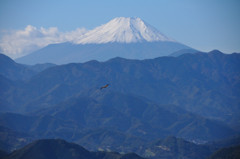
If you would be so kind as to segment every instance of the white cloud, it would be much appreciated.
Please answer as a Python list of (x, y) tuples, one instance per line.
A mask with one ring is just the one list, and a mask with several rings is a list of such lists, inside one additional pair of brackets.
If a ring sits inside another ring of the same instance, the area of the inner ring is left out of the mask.
[(5, 33), (0, 40), (0, 48), (1, 52), (14, 59), (23, 56), (36, 50), (44, 47), (50, 44), (56, 43), (60, 43), (70, 41), (74, 41), (80, 38), (83, 34), (87, 32), (88, 31), (84, 28), (79, 28), (73, 31), (67, 32), (60, 32), (57, 27), (43, 28), (44, 27), (38, 28), (34, 27), (34, 26), (29, 25), (23, 30), (8, 31), (8, 33)]

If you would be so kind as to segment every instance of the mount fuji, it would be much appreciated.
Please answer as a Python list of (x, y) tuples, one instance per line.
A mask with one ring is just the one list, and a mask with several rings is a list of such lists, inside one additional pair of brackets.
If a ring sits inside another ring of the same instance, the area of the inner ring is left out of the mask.
[(161, 33), (156, 29), (139, 18), (128, 18), (121, 17), (111, 20), (111, 21), (88, 32), (82, 37), (78, 40), (75, 42), (79, 44), (94, 43), (110, 43), (114, 42), (125, 43), (146, 42), (163, 41), (174, 41)]
[(49, 63), (62, 64), (71, 63), (86, 62), (92, 60), (105, 61), (115, 57), (120, 57), (130, 59), (149, 59), (158, 57), (163, 56), (167, 56), (171, 54), (180, 50), (187, 49), (191, 49), (191, 48), (176, 41), (166, 36), (160, 32), (155, 28), (139, 18), (119, 17), (113, 19), (107, 23), (87, 32), (83, 35), (77, 38), (72, 41), (67, 42), (58, 44), (51, 44), (41, 49), (27, 55), (23, 57), (16, 59), (17, 62), (27, 64)]

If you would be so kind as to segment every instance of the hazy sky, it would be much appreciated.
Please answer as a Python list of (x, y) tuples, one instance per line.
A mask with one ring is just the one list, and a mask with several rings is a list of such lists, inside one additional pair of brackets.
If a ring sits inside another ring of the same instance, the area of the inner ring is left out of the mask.
[[(116, 17), (139, 17), (156, 28), (167, 36), (196, 49), (203, 51), (209, 51), (214, 49), (218, 49), (224, 53), (240, 52), (240, 0), (0, 0), (0, 46), (2, 51), (15, 52), (19, 52), (27, 50), (26, 48), (22, 49), (21, 47), (34, 47), (35, 43), (40, 43), (39, 40), (34, 41), (31, 38), (46, 36), (49, 42), (55, 42), (57, 37), (61, 37), (63, 41), (71, 36), (83, 33), (84, 28), (88, 30), (105, 23)], [(28, 40), (20, 38), (24, 36), (28, 35)], [(31, 39), (32, 44), (27, 45), (29, 39)], [(35, 45), (43, 46), (45, 43)], [(30, 36), (28, 30), (32, 32)]]

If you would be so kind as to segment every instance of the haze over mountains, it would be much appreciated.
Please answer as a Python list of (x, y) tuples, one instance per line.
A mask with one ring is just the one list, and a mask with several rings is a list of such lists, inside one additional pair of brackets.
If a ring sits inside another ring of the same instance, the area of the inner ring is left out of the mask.
[[(120, 17), (112, 20), (108, 23), (98, 27), (70, 42), (50, 45), (15, 61), (0, 53), (0, 157), (4, 155), (6, 159), (37, 158), (57, 158), (64, 157), (69, 159), (79, 157), (97, 159), (113, 159), (142, 158), (140, 156), (152, 159), (205, 159), (218, 149), (231, 146), (237, 147), (224, 149), (212, 155), (213, 158), (220, 155), (226, 151), (235, 154), (227, 156), (236, 156), (235, 152), (239, 149), (240, 139), (240, 53), (226, 54), (216, 50), (207, 53), (199, 52), (167, 37), (139, 18), (126, 18)], [(99, 89), (106, 84), (110, 84), (107, 88)], [(73, 142), (81, 145), (72, 144), (67, 142)]]
[[(0, 60), (5, 62), (1, 67), (1, 100), (0, 127), (5, 137), (0, 140), (2, 145), (10, 150), (40, 138), (60, 138), (80, 144), (90, 150), (109, 150), (121, 152), (135, 152), (145, 157), (156, 158), (167, 158), (162, 154), (169, 155), (169, 159), (182, 156), (175, 148), (171, 152), (166, 145), (158, 149), (151, 145), (152, 140), (160, 139), (172, 135), (199, 143), (203, 143), (218, 139), (224, 139), (239, 134), (239, 80), (240, 73), (239, 54), (226, 55), (216, 50), (209, 53), (184, 54), (178, 57), (164, 57), (148, 60), (131, 60), (120, 58), (115, 58), (105, 62), (91, 61), (85, 63), (61, 65), (38, 65), (38, 69), (34, 66), (29, 66), (18, 64), (2, 54)], [(197, 147), (193, 151), (197, 157), (200, 151), (205, 157), (211, 154), (215, 149)], [(106, 83), (110, 84), (109, 88), (101, 90), (99, 88)], [(173, 142), (175, 146), (179, 142)], [(191, 154), (185, 153), (185, 157)], [(166, 142), (175, 141), (171, 139)]]
[(161, 33), (155, 28), (145, 22), (139, 18), (130, 18), (120, 17), (112, 20), (106, 24), (99, 26), (94, 29), (89, 31), (75, 40), (64, 43), (57, 44), (53, 44), (32, 53), (23, 57), (17, 59), (16, 61), (20, 63), (28, 64), (51, 63), (60, 64), (64, 64), (76, 62), (86, 62), (92, 60), (105, 61), (115, 57), (121, 57), (129, 59), (148, 59), (163, 56), (169, 55), (173, 53), (182, 49), (191, 49), (191, 48), (176, 41), (168, 37)]

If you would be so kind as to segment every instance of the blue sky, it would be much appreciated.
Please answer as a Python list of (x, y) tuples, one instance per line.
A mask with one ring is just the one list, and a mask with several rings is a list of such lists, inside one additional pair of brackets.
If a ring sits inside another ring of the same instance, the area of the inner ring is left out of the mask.
[[(37, 29), (42, 27), (46, 29), (53, 27), (57, 28), (59, 32), (69, 32), (78, 28), (92, 29), (95, 27), (105, 23), (116, 17), (124, 16), (125, 17), (139, 17), (156, 28), (167, 36), (196, 49), (203, 51), (209, 51), (214, 49), (218, 49), (226, 53), (240, 52), (240, 0), (0, 0), (0, 39), (6, 38), (7, 35), (19, 30), (24, 30), (29, 24)], [(6, 46), (7, 47), (13, 47), (14, 44)]]

